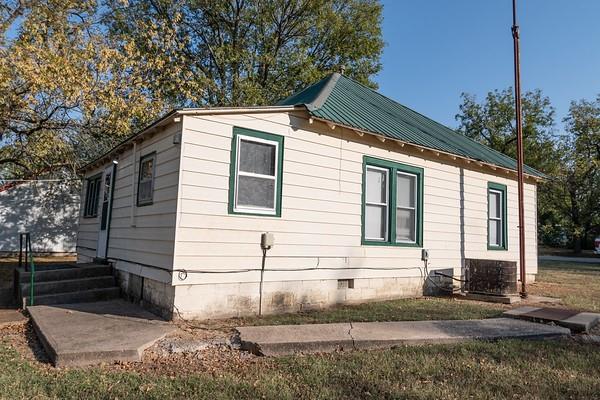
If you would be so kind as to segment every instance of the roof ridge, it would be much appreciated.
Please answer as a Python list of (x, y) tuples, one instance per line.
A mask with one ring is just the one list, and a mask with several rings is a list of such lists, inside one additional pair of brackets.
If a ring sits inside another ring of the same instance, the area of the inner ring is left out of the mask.
[(339, 79), (342, 75), (339, 73), (333, 73), (326, 77), (327, 81), (315, 99), (312, 103), (306, 104), (306, 107), (311, 111), (321, 108), (331, 93), (333, 89), (336, 85)]

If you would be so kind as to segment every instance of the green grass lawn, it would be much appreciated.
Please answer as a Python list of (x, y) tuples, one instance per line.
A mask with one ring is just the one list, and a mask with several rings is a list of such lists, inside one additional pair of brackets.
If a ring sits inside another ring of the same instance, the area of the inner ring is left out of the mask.
[(537, 282), (531, 286), (530, 291), (535, 294), (558, 297), (562, 299), (563, 304), (567, 307), (585, 311), (600, 312), (600, 264), (570, 263), (550, 261), (540, 262)]
[(560, 399), (572, 398), (583, 399), (597, 398), (600, 391), (600, 350), (592, 345), (581, 345), (568, 341), (555, 342), (499, 341), (495, 343), (479, 342), (456, 345), (444, 345), (396, 348), (392, 350), (289, 357), (262, 360), (247, 367), (215, 373), (198, 373), (186, 375), (184, 368), (175, 375), (110, 371), (100, 368), (63, 370), (39, 369), (22, 360), (15, 351), (2, 347), (0, 351), (0, 394), (3, 398), (126, 399), (144, 398), (151, 399), (186, 398), (211, 399), (294, 399), (373, 398), (455, 399), (464, 398), (496, 399), (517, 398)]
[(238, 325), (272, 325), (322, 323), (387, 321), (410, 320), (473, 319), (490, 318), (500, 316), (505, 307), (495, 304), (478, 303), (450, 298), (421, 298), (419, 299), (404, 299), (381, 302), (375, 302), (356, 305), (337, 306), (329, 309), (309, 311), (292, 314), (267, 315), (260, 318), (256, 317), (239, 318), (231, 320)]
[[(158, 369), (153, 372), (102, 367), (59, 370), (26, 360), (0, 337), (0, 398), (132, 399), (137, 398), (159, 399), (172, 398), (237, 399), (245, 398), (288, 399), (338, 398), (485, 399), (527, 398), (546, 399), (600, 399), (600, 345), (580, 344), (572, 340), (548, 341), (529, 341), (509, 340), (445, 345), (405, 347), (381, 351), (368, 351), (273, 358), (255, 358), (250, 362), (224, 363), (216, 369), (186, 369), (185, 363), (178, 369), (168, 372)], [(250, 324), (268, 324), (351, 321), (481, 318), (497, 316), (502, 306), (449, 299), (408, 299), (353, 306), (339, 307), (324, 311), (232, 321)], [(600, 285), (600, 268), (591, 265), (542, 263), (537, 284), (530, 285), (532, 293), (564, 297), (567, 305), (597, 311)], [(194, 358), (185, 361), (194, 364)]]

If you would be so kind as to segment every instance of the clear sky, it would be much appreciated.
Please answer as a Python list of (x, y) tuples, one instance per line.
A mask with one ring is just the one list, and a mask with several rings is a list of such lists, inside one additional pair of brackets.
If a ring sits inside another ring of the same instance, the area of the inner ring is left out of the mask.
[[(513, 61), (511, 28), (512, 20), (512, 0), (384, 0), (384, 16), (383, 31), (386, 44), (382, 60), (383, 69), (375, 79), (381, 92), (399, 102), (453, 128), (458, 125), (454, 117), (458, 111), (461, 92), (474, 93), (481, 101), (488, 91), (513, 86)], [(523, 90), (539, 88), (549, 97), (556, 110), (557, 131), (563, 130), (562, 120), (568, 112), (569, 102), (583, 98), (593, 100), (600, 92), (600, 0), (518, 0), (518, 7), (521, 41), (522, 84)]]

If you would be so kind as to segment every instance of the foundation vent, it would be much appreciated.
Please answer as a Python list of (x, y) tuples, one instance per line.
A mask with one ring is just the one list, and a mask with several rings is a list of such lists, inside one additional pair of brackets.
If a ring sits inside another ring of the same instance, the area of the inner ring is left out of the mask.
[(338, 282), (338, 289), (353, 289), (354, 287), (354, 279), (340, 279), (336, 282)]

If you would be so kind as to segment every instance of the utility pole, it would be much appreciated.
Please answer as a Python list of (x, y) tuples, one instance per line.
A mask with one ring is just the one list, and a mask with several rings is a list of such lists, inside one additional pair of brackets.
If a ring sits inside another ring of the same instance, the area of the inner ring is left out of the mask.
[(513, 19), (512, 32), (514, 48), (514, 69), (515, 91), (515, 105), (517, 136), (517, 163), (518, 185), (518, 208), (519, 230), (519, 250), (520, 272), (521, 287), (520, 294), (522, 298), (527, 298), (526, 277), (525, 244), (524, 202), (523, 153), (522, 115), (520, 76), (520, 70), (519, 27), (517, 23), (517, 7), (516, 0), (512, 0), (513, 12)]

